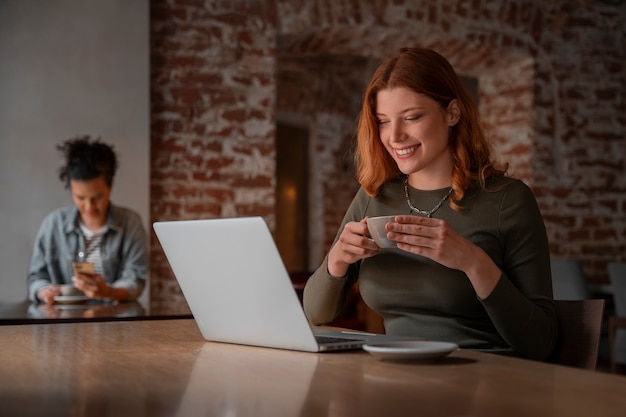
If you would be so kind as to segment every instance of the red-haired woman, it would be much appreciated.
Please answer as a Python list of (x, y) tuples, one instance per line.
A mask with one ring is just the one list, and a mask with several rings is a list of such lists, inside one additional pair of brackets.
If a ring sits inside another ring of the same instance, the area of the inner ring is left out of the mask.
[[(384, 61), (375, 72), (365, 92), (358, 128), (357, 171), (361, 187), (348, 209), (329, 253), (307, 283), (304, 294), (305, 312), (313, 324), (329, 323), (339, 314), (347, 293), (357, 280), (363, 300), (383, 317), (386, 333), (453, 342), (464, 348), (478, 349), (544, 360), (552, 353), (557, 337), (557, 321), (552, 295), (549, 248), (544, 224), (533, 193), (524, 183), (506, 176), (506, 168), (497, 167), (491, 157), (489, 145), (481, 128), (478, 111), (449, 62), (431, 49), (405, 48)], [(380, 248), (370, 238), (365, 218), (395, 214), (395, 221), (387, 224), (387, 237), (398, 244), (392, 248)]]

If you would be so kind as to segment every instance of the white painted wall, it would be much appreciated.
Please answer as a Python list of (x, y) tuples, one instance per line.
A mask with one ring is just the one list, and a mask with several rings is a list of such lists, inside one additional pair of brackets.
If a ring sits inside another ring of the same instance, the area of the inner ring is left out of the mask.
[(113, 145), (118, 153), (120, 167), (113, 188), (112, 201), (116, 204), (133, 208), (141, 214), (148, 231), (149, 211), (149, 0), (0, 0), (0, 302), (20, 301), (26, 298), (26, 278), (34, 238), (43, 217), (55, 208), (71, 204), (71, 197), (58, 178), (57, 171), (64, 161), (54, 145), (79, 134), (92, 134)]

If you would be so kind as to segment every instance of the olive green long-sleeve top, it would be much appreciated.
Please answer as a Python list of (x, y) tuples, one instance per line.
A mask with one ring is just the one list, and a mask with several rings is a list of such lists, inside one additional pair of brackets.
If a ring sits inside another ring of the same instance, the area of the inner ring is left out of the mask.
[[(324, 324), (332, 321), (340, 312), (348, 292), (358, 279), (361, 296), (371, 308), (383, 316), (386, 334), (424, 337), (430, 340), (454, 342), (461, 347), (513, 354), (540, 360), (546, 359), (554, 348), (557, 337), (557, 320), (552, 294), (549, 248), (544, 224), (533, 193), (523, 182), (506, 177), (498, 177), (488, 181), (486, 190), (475, 187), (469, 190), (462, 202), (463, 210), (455, 211), (446, 202), (432, 216), (444, 220), (459, 233), (484, 250), (502, 271), (501, 278), (491, 294), (486, 299), (479, 299), (466, 275), (461, 271), (448, 268), (429, 259), (394, 248), (380, 250), (378, 254), (351, 265), (346, 276), (341, 278), (332, 277), (328, 272), (327, 256), (307, 282), (304, 293), (304, 305), (307, 316), (313, 324)], [(385, 184), (377, 197), (368, 197), (363, 189), (359, 190), (346, 213), (336, 239), (347, 222), (359, 221), (368, 216), (412, 214), (406, 201), (403, 182), (398, 180)], [(442, 199), (448, 189), (422, 191), (409, 188), (412, 205), (428, 211)]]

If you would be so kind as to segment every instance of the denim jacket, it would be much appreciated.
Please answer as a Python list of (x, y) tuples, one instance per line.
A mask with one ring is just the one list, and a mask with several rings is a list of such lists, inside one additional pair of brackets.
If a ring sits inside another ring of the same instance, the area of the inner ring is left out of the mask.
[[(36, 294), (43, 288), (51, 284), (69, 284), (73, 275), (72, 263), (75, 259), (78, 252), (85, 250), (85, 242), (79, 227), (78, 210), (74, 205), (55, 210), (44, 219), (38, 232), (35, 242), (29, 270), (28, 285), (28, 297), (33, 302), (40, 302)], [(137, 213), (129, 209), (114, 206), (110, 203), (108, 214), (108, 227), (102, 239), (101, 253), (104, 272), (103, 277), (111, 286), (127, 289), (129, 300), (134, 300), (143, 292), (148, 268), (148, 238), (140, 217)]]

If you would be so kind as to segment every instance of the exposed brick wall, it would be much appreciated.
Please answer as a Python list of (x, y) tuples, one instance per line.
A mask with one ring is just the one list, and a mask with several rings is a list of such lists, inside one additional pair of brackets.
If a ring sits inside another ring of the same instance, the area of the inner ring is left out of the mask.
[[(482, 113), (500, 160), (510, 163), (512, 174), (525, 180), (534, 190), (545, 218), (553, 256), (582, 259), (590, 281), (606, 281), (606, 261), (625, 258), (626, 222), (625, 128), (626, 52), (626, 5), (600, 1), (463, 1), (449, 0), (427, 1), (403, 0), (373, 2), (368, 0), (186, 1), (152, 1), (152, 220), (259, 214), (274, 222), (273, 138), (276, 118), (289, 119), (307, 127), (311, 135), (310, 229), (313, 239), (309, 258), (314, 266), (325, 253), (356, 187), (348, 152), (362, 92), (375, 63), (389, 52), (406, 45), (431, 47), (444, 54), (461, 74), (478, 78)], [(166, 300), (177, 291), (154, 239), (152, 265), (152, 301)]]
[[(263, 215), (269, 222), (274, 222), (275, 188), (274, 140), (275, 130), (276, 12), (273, 2), (236, 0), (222, 1), (162, 0), (151, 3), (151, 221), (162, 220)], [(182, 300), (180, 292), (158, 243), (153, 235), (151, 257), (151, 301), (156, 304), (174, 299)]]

